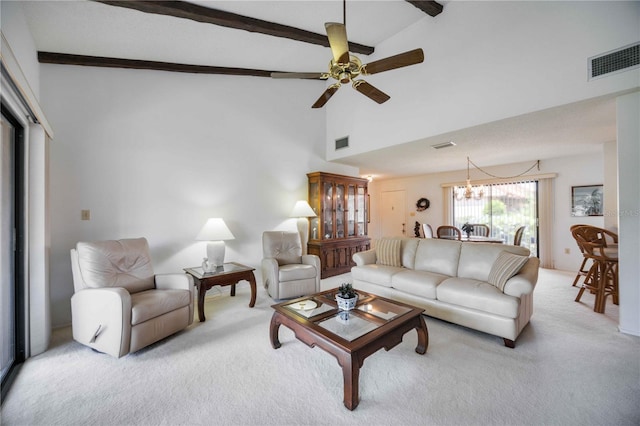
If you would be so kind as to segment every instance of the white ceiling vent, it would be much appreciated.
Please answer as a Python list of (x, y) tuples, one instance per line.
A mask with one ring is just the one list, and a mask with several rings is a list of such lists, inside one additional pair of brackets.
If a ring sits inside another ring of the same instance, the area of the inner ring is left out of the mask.
[(637, 68), (640, 64), (640, 42), (612, 51), (603, 54), (589, 58), (588, 60), (589, 80)]
[(335, 140), (335, 150), (346, 148), (349, 146), (349, 140), (347, 135), (346, 137), (340, 138)]
[(452, 141), (448, 141), (448, 142), (432, 145), (431, 146), (432, 148), (437, 149), (441, 149), (451, 147), (457, 145)]

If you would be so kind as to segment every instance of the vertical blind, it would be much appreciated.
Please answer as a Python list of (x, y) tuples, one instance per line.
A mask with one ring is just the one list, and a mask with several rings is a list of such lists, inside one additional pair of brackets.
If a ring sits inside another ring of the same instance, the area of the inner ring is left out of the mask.
[(452, 201), (452, 224), (460, 229), (465, 223), (476, 224), (487, 224), (491, 229), (490, 237), (502, 239), (505, 244), (513, 244), (515, 232), (520, 226), (525, 226), (521, 245), (528, 248), (534, 256), (538, 254), (538, 185), (537, 181), (520, 181), (514, 182), (482, 185), (473, 187), (473, 194), (471, 198), (465, 198), (463, 194), (464, 189), (453, 187), (451, 191)]

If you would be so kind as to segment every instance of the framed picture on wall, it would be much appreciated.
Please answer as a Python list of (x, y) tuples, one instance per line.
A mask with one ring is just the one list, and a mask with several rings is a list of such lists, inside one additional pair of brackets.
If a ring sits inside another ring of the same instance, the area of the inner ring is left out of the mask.
[(571, 215), (576, 217), (581, 216), (603, 216), (603, 185), (590, 185), (586, 186), (572, 186), (572, 205)]

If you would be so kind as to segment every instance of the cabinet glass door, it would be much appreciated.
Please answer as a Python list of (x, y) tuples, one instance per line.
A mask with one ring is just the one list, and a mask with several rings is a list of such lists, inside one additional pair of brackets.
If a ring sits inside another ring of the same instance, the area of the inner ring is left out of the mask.
[(310, 226), (309, 233), (310, 231), (309, 239), (315, 240), (319, 238), (319, 224), (320, 220), (319, 215), (320, 204), (318, 186), (318, 182), (314, 182), (309, 184), (309, 202), (310, 206), (316, 214), (318, 216), (310, 218)]
[(347, 210), (348, 226), (348, 236), (352, 237), (356, 235), (355, 226), (356, 204), (356, 191), (354, 185), (349, 185), (347, 195), (347, 206), (348, 212)]
[(333, 184), (326, 182), (328, 183), (324, 183), (323, 195), (325, 199), (324, 199), (323, 222), (323, 227), (322, 232), (325, 234), (321, 237), (324, 239), (330, 239), (334, 238), (333, 221), (333, 200), (334, 196), (333, 191)]
[(367, 207), (366, 203), (365, 188), (360, 186), (359, 186), (357, 190), (357, 231), (359, 236), (363, 236), (366, 235), (366, 227), (367, 213), (366, 209)]
[(345, 238), (345, 184), (336, 184), (336, 200), (335, 198), (336, 205), (336, 238)]

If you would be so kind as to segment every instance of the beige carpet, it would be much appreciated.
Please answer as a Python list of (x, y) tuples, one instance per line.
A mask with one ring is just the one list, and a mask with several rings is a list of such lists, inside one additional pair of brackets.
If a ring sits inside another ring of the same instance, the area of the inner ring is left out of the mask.
[[(511, 350), (503, 346), (501, 339), (427, 317), (431, 343), (425, 356), (415, 354), (416, 334), (411, 331), (400, 345), (388, 352), (382, 350), (366, 359), (360, 374), (360, 405), (353, 413), (343, 407), (341, 370), (334, 358), (320, 349), (307, 347), (282, 326), (280, 333), (281, 348), (273, 351), (267, 338), (273, 302), (261, 288), (255, 308), (248, 308), (249, 285), (241, 284), (234, 299), (226, 291), (206, 303), (207, 322), (195, 322), (190, 328), (150, 347), (118, 360), (95, 352), (70, 340), (70, 329), (56, 330), (51, 349), (26, 362), (2, 407), (2, 425), (297, 425), (340, 424), (399, 425), (636, 425), (640, 424), (640, 338), (617, 333), (617, 307), (608, 302), (605, 316), (592, 312), (592, 295), (585, 295), (583, 304), (573, 302), (577, 289), (570, 287), (574, 275), (542, 269), (535, 293), (534, 317)], [(337, 285), (349, 278), (344, 276), (323, 281), (323, 288)]]

